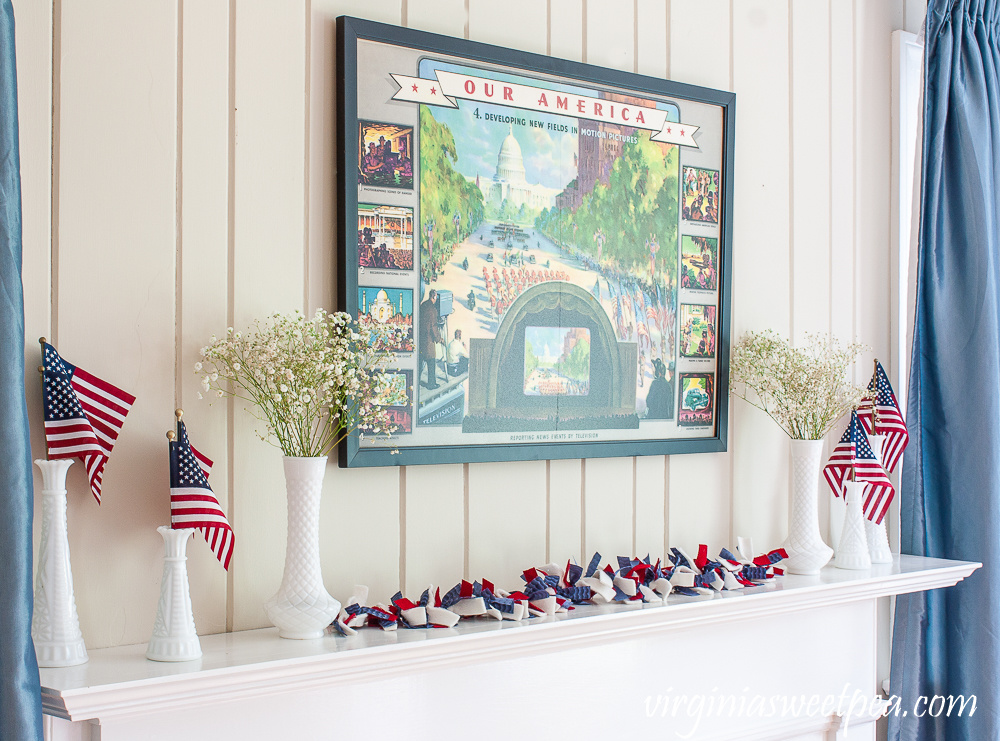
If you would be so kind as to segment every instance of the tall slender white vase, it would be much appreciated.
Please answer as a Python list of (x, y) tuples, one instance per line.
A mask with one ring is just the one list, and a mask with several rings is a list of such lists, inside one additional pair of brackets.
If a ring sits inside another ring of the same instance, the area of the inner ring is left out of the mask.
[(37, 568), (31, 633), (35, 647), (39, 667), (68, 667), (88, 662), (88, 656), (80, 628), (75, 599), (69, 549), (67, 523), (66, 476), (73, 459), (46, 460), (34, 460), (42, 475), (42, 523)]
[(885, 521), (879, 524), (875, 523), (864, 517), (864, 526), (866, 534), (871, 562), (874, 564), (885, 564), (892, 563), (893, 558), (891, 549), (889, 544)]
[(327, 462), (327, 457), (287, 457), (283, 457), (287, 494), (287, 509), (288, 513), (286, 553), (282, 582), (276, 595), (265, 603), (267, 618), (279, 629), (279, 636), (291, 639), (306, 639), (319, 638), (340, 612), (341, 603), (328, 594), (323, 583), (319, 551), (319, 515), (322, 488)]
[(186, 563), (186, 547), (195, 530), (191, 528), (176, 529), (160, 525), (157, 529), (164, 541), (164, 564), (159, 602), (152, 636), (147, 648), (146, 657), (151, 660), (168, 662), (193, 660), (201, 657), (202, 653), (194, 621)]
[(819, 475), (824, 445), (823, 440), (801, 440), (791, 439), (790, 444), (792, 471), (791, 509), (789, 517), (789, 534), (783, 546), (790, 557), (783, 565), (789, 572), (797, 574), (817, 574), (833, 555), (833, 550), (823, 541), (819, 531), (818, 507), (819, 491)]
[[(875, 564), (892, 563), (892, 554), (889, 544), (885, 518), (881, 523), (877, 524), (865, 518), (864, 525), (867, 537), (871, 562)], [(883, 463), (882, 451), (885, 435), (869, 435), (868, 440), (877, 459)]]
[(844, 519), (844, 524), (838, 544), (834, 565), (838, 568), (852, 570), (863, 570), (871, 567), (871, 562), (864, 523), (863, 508), (864, 482), (845, 481), (845, 495), (847, 502)]

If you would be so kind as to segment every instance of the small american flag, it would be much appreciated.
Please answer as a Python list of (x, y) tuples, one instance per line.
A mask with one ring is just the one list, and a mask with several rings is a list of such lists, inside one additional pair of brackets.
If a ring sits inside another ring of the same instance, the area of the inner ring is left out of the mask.
[(183, 422), (178, 420), (177, 440), (169, 442), (171, 502), (171, 525), (173, 529), (195, 528), (200, 531), (213, 552), (227, 571), (233, 552), (235, 539), (232, 527), (210, 487), (207, 478), (211, 471), (212, 461), (191, 446)]
[(872, 378), (868, 385), (868, 390), (876, 392), (874, 400), (866, 400), (857, 413), (866, 432), (885, 436), (882, 451), (883, 463), (887, 471), (893, 472), (909, 440), (907, 428), (889, 380), (881, 364), (876, 361), (876, 367)]
[(853, 470), (854, 480), (866, 482), (863, 505), (864, 515), (870, 520), (877, 523), (881, 522), (894, 496), (894, 489), (883, 467), (874, 454), (856, 411), (851, 414), (851, 421), (834, 450), (824, 470), (824, 476), (836, 496), (845, 496), (844, 483), (849, 471)]
[(94, 497), (100, 504), (103, 471), (135, 397), (73, 365), (61, 358), (53, 346), (43, 342), (43, 411), (47, 450), (49, 459), (80, 458), (84, 463)]

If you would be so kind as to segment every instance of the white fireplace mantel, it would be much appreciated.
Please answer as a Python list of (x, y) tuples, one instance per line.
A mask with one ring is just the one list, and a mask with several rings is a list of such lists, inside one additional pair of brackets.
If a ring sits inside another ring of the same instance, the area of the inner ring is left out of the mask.
[[(405, 732), (407, 738), (437, 738), (471, 722), (482, 728), (534, 727), (537, 722), (554, 722), (563, 733), (578, 726), (586, 738), (625, 727), (656, 730), (665, 738), (691, 730), (697, 716), (681, 711), (662, 715), (663, 699), (700, 693), (709, 698), (843, 693), (845, 684), (869, 696), (876, 695), (876, 601), (885, 596), (951, 586), (968, 576), (981, 564), (902, 556), (893, 564), (855, 573), (829, 567), (816, 577), (785, 575), (764, 586), (702, 598), (671, 597), (666, 605), (580, 607), (567, 615), (518, 623), (468, 619), (453, 629), (383, 631), (366, 628), (353, 637), (330, 636), (312, 641), (282, 640), (274, 628), (202, 637), (203, 658), (194, 662), (160, 663), (145, 660), (145, 644), (90, 651), (90, 662), (76, 667), (40, 670), (49, 741), (116, 741), (120, 739), (200, 739), (342, 738), (351, 733)], [(837, 716), (724, 718), (704, 714), (692, 738), (798, 739), (873, 738), (874, 724), (857, 721), (853, 729), (839, 729)]]

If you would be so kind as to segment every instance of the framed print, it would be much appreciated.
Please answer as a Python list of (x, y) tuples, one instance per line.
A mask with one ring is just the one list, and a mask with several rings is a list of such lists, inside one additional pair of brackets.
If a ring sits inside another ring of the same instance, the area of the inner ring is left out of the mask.
[(392, 436), (352, 437), (339, 449), (342, 467), (717, 452), (726, 448), (735, 95), (724, 92), (356, 19), (338, 18), (338, 168), (339, 308), (366, 322), (392, 323), (405, 331), (386, 378), (406, 386), (407, 405), (392, 410), (399, 427)]

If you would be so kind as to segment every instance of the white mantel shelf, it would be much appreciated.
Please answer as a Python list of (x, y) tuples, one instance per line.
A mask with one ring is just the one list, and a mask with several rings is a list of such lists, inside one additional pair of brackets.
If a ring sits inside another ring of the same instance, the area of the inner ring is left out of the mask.
[(955, 585), (982, 564), (902, 556), (893, 563), (858, 572), (826, 567), (819, 576), (786, 575), (764, 586), (702, 598), (671, 597), (666, 605), (584, 606), (566, 615), (517, 623), (482, 619), (463, 621), (457, 628), (384, 631), (370, 627), (349, 638), (333, 634), (310, 642), (279, 639), (275, 628), (201, 637), (204, 657), (194, 662), (161, 663), (145, 660), (145, 644), (90, 651), (90, 662), (77, 667), (40, 670), (44, 712), (66, 720), (109, 719), (182, 710), (229, 701), (394, 678), (407, 674), (552, 653), (657, 634), (773, 616)]

